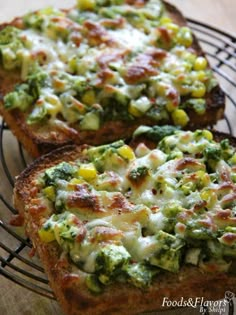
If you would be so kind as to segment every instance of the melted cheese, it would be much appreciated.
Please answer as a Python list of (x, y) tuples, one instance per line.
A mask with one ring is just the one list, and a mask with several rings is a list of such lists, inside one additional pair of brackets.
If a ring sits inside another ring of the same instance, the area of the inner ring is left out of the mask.
[[(97, 272), (97, 259), (101, 249), (110, 244), (124, 248), (131, 258), (132, 263), (147, 263), (175, 272), (179, 267), (179, 257), (186, 252), (186, 263), (193, 263), (203, 268), (207, 267), (199, 258), (205, 255), (204, 247), (210, 259), (214, 259), (216, 250), (219, 258), (219, 269), (225, 256), (235, 257), (236, 245), (235, 192), (236, 188), (235, 183), (231, 178), (231, 171), (235, 166), (231, 162), (235, 153), (232, 147), (223, 143), (218, 144), (211, 140), (207, 131), (186, 132), (178, 131), (174, 135), (164, 138), (159, 145), (159, 149), (149, 150), (143, 150), (141, 155), (135, 156), (129, 153), (130, 159), (122, 158), (119, 153), (125, 154), (126, 150), (130, 150), (125, 145), (121, 151), (122, 142), (91, 149), (91, 158), (90, 163), (94, 163), (94, 167), (103, 163), (104, 172), (97, 171), (97, 175), (87, 180), (78, 176), (70, 181), (57, 179), (54, 206), (59, 207), (64, 214), (60, 214), (48, 220), (50, 228), (54, 233), (57, 241), (71, 257), (73, 261), (86, 272), (91, 273)], [(194, 241), (205, 244), (202, 249), (190, 249)], [(173, 152), (183, 152), (180, 158), (173, 157)], [(105, 186), (101, 185), (102, 175), (106, 180)], [(217, 261), (213, 264), (217, 271)], [(106, 154), (111, 162), (107, 163)], [(208, 174), (206, 168), (212, 169)], [(82, 164), (78, 161), (78, 169)], [(214, 151), (209, 153), (209, 147)], [(219, 155), (214, 155), (216, 151)]]
[[(101, 7), (98, 2), (93, 9), (69, 10), (65, 13), (58, 10), (44, 10), (29, 14), (25, 18), (24, 30), (20, 30), (16, 40), (20, 41), (19, 49), (3, 47), (7, 62), (6, 67), (13, 69), (20, 66), (22, 79), (29, 87), (29, 94), (32, 95), (31, 75), (37, 74), (39, 68), (48, 74), (48, 79), (37, 84), (39, 94), (33, 102), (28, 104), (29, 110), (30, 123), (55, 120), (58, 124), (61, 120), (61, 129), (68, 130), (66, 125), (77, 124), (82, 130), (98, 130), (105, 120), (130, 120), (143, 116), (147, 116), (155, 121), (166, 120), (179, 105), (181, 96), (187, 95), (190, 99), (192, 94), (200, 86), (206, 90), (213, 81), (213, 76), (210, 70), (202, 69), (198, 71), (194, 67), (194, 63), (197, 57), (194, 51), (189, 52), (188, 48), (191, 43), (185, 41), (186, 37), (191, 38), (191, 33), (189, 29), (175, 25), (162, 9), (161, 1), (155, 0), (150, 0), (143, 3), (112, 5)], [(62, 104), (54, 110), (46, 102), (41, 102), (44, 96), (44, 90), (50, 88), (52, 95), (57, 96)], [(71, 107), (71, 99), (63, 97), (66, 92), (73, 96), (84, 110), (78, 109), (77, 105)], [(94, 98), (86, 103), (86, 90), (94, 91)], [(86, 87), (78, 87), (77, 83), (80, 75), (86, 83)], [(204, 99), (195, 95), (193, 103), (201, 102), (204, 112)], [(5, 101), (10, 109), (11, 93), (6, 96)], [(54, 81), (60, 81), (61, 76), (65, 77), (64, 84), (56, 85)], [(181, 125), (185, 125), (189, 119), (177, 120)], [(20, 109), (24, 110), (21, 104), (13, 104)], [(117, 104), (117, 108), (109, 110), (111, 105)], [(38, 101), (44, 109), (38, 110)], [(163, 109), (160, 114), (160, 103)], [(9, 64), (12, 59), (12, 65)]]

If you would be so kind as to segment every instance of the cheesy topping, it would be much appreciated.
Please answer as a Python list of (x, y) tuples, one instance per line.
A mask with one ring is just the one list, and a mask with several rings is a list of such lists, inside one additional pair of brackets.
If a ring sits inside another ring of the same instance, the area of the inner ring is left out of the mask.
[(190, 28), (178, 26), (168, 16), (160, 0), (138, 1), (98, 1), (79, 0), (76, 8), (66, 11), (47, 8), (24, 16), (19, 28), (9, 25), (0, 32), (0, 62), (7, 71), (19, 71), (23, 82), (15, 87), (14, 91), (6, 95), (4, 99), (5, 108), (10, 110), (16, 108), (27, 112), (27, 124), (48, 123), (58, 126), (61, 121), (61, 129), (68, 129), (68, 125), (81, 130), (97, 130), (108, 120), (132, 120), (138, 117), (147, 117), (156, 122), (172, 122), (176, 125), (185, 126), (189, 120), (186, 109), (193, 108), (197, 114), (204, 114), (206, 107), (204, 97), (216, 84), (213, 74), (208, 68), (206, 59), (197, 55), (192, 46), (193, 37)]
[(175, 131), (174, 134), (163, 138), (155, 149), (151, 150), (142, 143), (134, 150), (122, 141), (97, 147), (90, 147), (83, 152), (83, 161), (79, 160), (69, 163), (64, 162), (46, 170), (38, 179), (39, 203), (46, 205), (54, 214), (44, 222), (39, 232), (41, 239), (46, 242), (56, 241), (69, 256), (76, 266), (87, 274), (87, 284), (90, 289), (97, 292), (104, 286), (114, 281), (126, 281), (140, 288), (149, 285), (156, 274), (163, 271), (178, 272), (183, 264), (193, 264), (207, 272), (228, 272), (232, 261), (236, 255), (236, 152), (226, 139), (217, 144), (208, 130), (199, 130), (194, 132)]

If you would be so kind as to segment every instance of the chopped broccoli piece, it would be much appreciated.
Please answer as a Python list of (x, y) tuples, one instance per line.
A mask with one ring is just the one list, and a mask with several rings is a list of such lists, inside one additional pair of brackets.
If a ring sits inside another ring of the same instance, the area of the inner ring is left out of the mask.
[(184, 246), (184, 242), (175, 236), (165, 232), (161, 230), (161, 231), (158, 232), (156, 237), (159, 244), (160, 245), (158, 249), (154, 255), (150, 259), (150, 264), (171, 272), (178, 272), (180, 267), (180, 260), (182, 253), (181, 248)]
[(156, 142), (158, 142), (164, 138), (165, 137), (171, 135), (175, 133), (175, 131), (179, 130), (179, 128), (175, 126), (166, 125), (164, 126), (159, 126), (158, 125), (151, 127), (145, 126), (141, 126), (136, 129), (133, 135), (133, 137), (141, 136), (141, 135), (146, 137), (146, 138)]
[(111, 165), (112, 165), (114, 169), (116, 165), (120, 167), (120, 161), (118, 160), (119, 156), (117, 152), (117, 149), (123, 146), (124, 142), (123, 143), (122, 139), (111, 144), (98, 146), (99, 147), (93, 147), (87, 151), (88, 156), (89, 158), (94, 164), (96, 168), (99, 172), (102, 172)]
[(127, 265), (131, 257), (130, 255), (124, 247), (119, 245), (110, 244), (105, 246), (99, 251), (99, 252), (96, 258), (96, 264), (95, 269), (100, 281), (104, 284), (108, 284), (117, 274), (121, 273), (121, 272), (125, 265)]
[(148, 175), (149, 168), (145, 166), (141, 166), (136, 169), (131, 170), (128, 175), (128, 177), (131, 181), (135, 181), (136, 182), (142, 179)]
[(207, 161), (208, 160), (219, 161), (221, 158), (221, 152), (220, 148), (219, 148), (216, 146), (212, 146), (210, 147), (206, 147), (204, 150), (204, 155)]
[(85, 282), (89, 290), (94, 293), (101, 293), (102, 291), (102, 285), (98, 279), (96, 275), (93, 274), (89, 274), (86, 278)]
[(132, 283), (134, 285), (139, 288), (144, 288), (150, 285), (151, 282), (153, 278), (159, 271), (159, 269), (155, 267), (146, 264), (140, 263), (133, 263), (135, 264), (130, 264), (126, 266), (125, 271), (127, 273), (128, 277), (128, 281)]
[(214, 171), (216, 167), (217, 162), (221, 160), (222, 156), (222, 151), (219, 146), (215, 145), (216, 146), (209, 146), (204, 149), (203, 154), (204, 157), (206, 161), (207, 166), (210, 171)]
[(16, 38), (20, 31), (20, 30), (15, 27), (8, 25), (10, 26), (6, 26), (3, 30), (0, 31), (0, 45), (7, 45), (12, 43)]
[(28, 117), (27, 119), (27, 123), (29, 124), (33, 124), (38, 122), (44, 118), (47, 114), (47, 112), (45, 106), (35, 106), (35, 107)]
[(40, 68), (36, 68), (35, 70), (34, 68), (33, 74), (29, 75), (28, 79), (29, 85), (29, 94), (33, 96), (35, 100), (39, 98), (41, 88), (47, 86), (48, 84), (49, 78), (47, 73), (45, 72)]
[(17, 55), (18, 50), (23, 47), (23, 44), (18, 37), (20, 30), (12, 26), (7, 26), (1, 31), (0, 32), (0, 56), (2, 64), (5, 69), (10, 70), (15, 68), (20, 67), (22, 61), (20, 55)]
[(23, 111), (24, 111), (33, 103), (34, 99), (29, 93), (29, 88), (27, 84), (20, 84), (22, 85), (18, 85), (13, 92), (7, 94), (4, 98), (4, 105), (6, 109), (11, 109), (18, 108)]
[(198, 98), (196, 99), (190, 99), (185, 102), (182, 107), (185, 108), (193, 108), (197, 114), (201, 115), (205, 113), (206, 109), (206, 101), (204, 99)]
[(60, 163), (60, 164), (45, 171), (43, 178), (44, 182), (45, 182), (45, 186), (52, 186), (56, 185), (57, 180), (62, 179), (66, 180), (70, 180), (73, 176), (76, 170), (76, 168), (68, 163), (64, 162)]

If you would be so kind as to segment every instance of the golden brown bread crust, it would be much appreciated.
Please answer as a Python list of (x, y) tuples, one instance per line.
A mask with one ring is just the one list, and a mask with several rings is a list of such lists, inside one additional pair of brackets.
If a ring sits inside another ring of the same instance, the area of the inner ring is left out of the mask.
[[(17, 109), (8, 111), (4, 108), (3, 101), (3, 96), (14, 88), (15, 84), (20, 82), (20, 78), (19, 74), (0, 69), (0, 112), (8, 125), (18, 139), (30, 154), (35, 157), (61, 146), (72, 143), (81, 144), (85, 143), (95, 145), (106, 143), (119, 139), (124, 139), (129, 138), (137, 127), (142, 124), (155, 126), (156, 122), (149, 118), (138, 118), (132, 121), (107, 121), (98, 131), (81, 131), (75, 124), (66, 130), (59, 127), (45, 126), (43, 127), (39, 124), (30, 125), (26, 123), (27, 112), (24, 113)], [(219, 119), (223, 118), (225, 103), (224, 94), (219, 85), (205, 95), (206, 103), (206, 112), (202, 115), (197, 115), (193, 109), (185, 109), (191, 119), (185, 129), (194, 129), (214, 125)], [(173, 6), (166, 2), (165, 5), (168, 13), (175, 22), (180, 25), (186, 25), (186, 21), (182, 14)], [(192, 47), (193, 47), (200, 56), (204, 54), (195, 36)], [(22, 27), (22, 22), (21, 18), (15, 18), (10, 24), (20, 28)], [(7, 24), (2, 24), (0, 29), (4, 28)], [(173, 123), (171, 120), (169, 123)]]
[[(202, 297), (206, 300), (212, 300), (223, 299), (226, 290), (234, 292), (236, 287), (236, 275), (222, 273), (212, 274), (204, 273), (195, 267), (186, 266), (177, 274), (167, 272), (158, 276), (153, 282), (152, 286), (144, 290), (139, 289), (127, 284), (114, 284), (109, 286), (100, 294), (96, 295), (89, 292), (84, 282), (84, 273), (74, 269), (68, 258), (64, 256), (56, 242), (47, 243), (43, 243), (38, 236), (38, 230), (41, 225), (43, 217), (51, 214), (49, 213), (41, 212), (39, 208), (36, 212), (34, 207), (31, 207), (36, 192), (32, 184), (39, 173), (43, 170), (62, 161), (72, 161), (81, 157), (81, 152), (87, 145), (77, 147), (74, 145), (59, 149), (40, 158), (31, 165), (18, 177), (14, 192), (14, 200), (15, 206), (19, 212), (25, 219), (26, 232), (30, 237), (42, 261), (49, 278), (52, 288), (65, 313), (69, 315), (124, 314), (136, 314), (145, 311), (160, 310), (164, 309), (163, 301), (164, 297), (168, 298), (173, 301), (178, 301), (189, 298)], [(216, 131), (215, 136), (215, 140), (221, 140), (228, 136)], [(232, 145), (236, 145), (236, 138), (229, 138)]]

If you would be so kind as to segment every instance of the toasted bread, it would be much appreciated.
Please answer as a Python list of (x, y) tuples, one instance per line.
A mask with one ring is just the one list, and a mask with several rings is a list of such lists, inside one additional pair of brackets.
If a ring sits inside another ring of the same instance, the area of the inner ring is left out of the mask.
[[(48, 57), (44, 53), (44, 43), (38, 46), (31, 43), (23, 44), (34, 48), (25, 48), (23, 56), (14, 58), (23, 58), (20, 66), (4, 65), (4, 58), (2, 53), (0, 75), (0, 111), (10, 128), (29, 153), (33, 156), (38, 156), (55, 148), (71, 143), (96, 145), (130, 137), (135, 129), (142, 124), (150, 125), (171, 123), (187, 128), (199, 128), (214, 124), (223, 117), (224, 107), (224, 94), (217, 83), (205, 58), (195, 64), (196, 56), (205, 56), (196, 38), (186, 27), (186, 21), (181, 13), (175, 7), (165, 2), (163, 10), (158, 10), (159, 1), (153, 4), (154, 14), (152, 8), (145, 8), (146, 4), (127, 0), (126, 13), (116, 13), (123, 8), (114, 10), (115, 14), (112, 18), (118, 23), (111, 25), (111, 17), (103, 10), (110, 10), (109, 6), (101, 9), (99, 24), (93, 22), (91, 11), (76, 13), (76, 21), (88, 15), (87, 21), (77, 23), (72, 18), (74, 10), (55, 11), (55, 17), (51, 11), (39, 11), (26, 16), (17, 18), (10, 23), (1, 25), (0, 29), (4, 31), (11, 25), (26, 33), (19, 35), (21, 40), (26, 40), (35, 32), (40, 32), (43, 27), (40, 23), (40, 19), (52, 26), (44, 30), (48, 34), (46, 42), (56, 51), (58, 42), (63, 46), (59, 51), (65, 48), (62, 43), (72, 43), (80, 48), (86, 40), (81, 40), (81, 35), (90, 39), (88, 45), (100, 52), (95, 54), (95, 69), (89, 69), (82, 74), (81, 65), (73, 64), (75, 56), (64, 56), (63, 62), (67, 61), (71, 68), (62, 71), (73, 78), (83, 76), (88, 81), (87, 74), (97, 72), (94, 83), (89, 82), (88, 89), (82, 92), (72, 92), (72, 101), (65, 102), (59, 87), (57, 91), (51, 86), (56, 84), (55, 75), (58, 83), (59, 70), (55, 66), (51, 66), (54, 72), (50, 74), (48, 86), (39, 86), (40, 92), (32, 91), (32, 82), (30, 78), (36, 70), (40, 71), (38, 67), (34, 70), (35, 63), (40, 64), (40, 70), (48, 69), (50, 62), (39, 59)], [(162, 72), (161, 67), (166, 66), (165, 62), (171, 55), (174, 47), (180, 45), (187, 55), (187, 65), (181, 64), (174, 75), (174, 79), (168, 79), (156, 87), (156, 77), (162, 81), (161, 76), (168, 76), (168, 69)], [(142, 49), (142, 53), (138, 53), (137, 43), (147, 40), (145, 33), (134, 20), (128, 21), (125, 14), (129, 11), (133, 13), (143, 9), (139, 15), (144, 15), (147, 22), (141, 23), (153, 23), (158, 26), (153, 27), (146, 25), (152, 37)], [(13, 91), (18, 92), (17, 84), (22, 87), (23, 82), (27, 87), (29, 95), (33, 98), (25, 108), (21, 109), (23, 101), (14, 101), (20, 96), (5, 97)], [(35, 107), (39, 112), (42, 101), (44, 110), (43, 117), (35, 119), (34, 111)], [(124, 42), (117, 44), (116, 32), (121, 31)], [(186, 66), (186, 83), (179, 69)], [(137, 89), (136, 95), (121, 89)], [(136, 44), (132, 41), (133, 31), (138, 37)], [(85, 91), (92, 91), (93, 96), (84, 97)], [(42, 93), (49, 93), (50, 101), (46, 100)], [(160, 14), (162, 23), (152, 15)], [(71, 106), (75, 107), (64, 115), (66, 108)], [(118, 91), (124, 101), (116, 99)], [(134, 27), (132, 32), (126, 31), (126, 27)], [(69, 38), (62, 38), (68, 29)], [(102, 33), (106, 37), (108, 31), (109, 40), (104, 39)], [(4, 51), (4, 40), (0, 51)], [(76, 111), (77, 119), (73, 116)], [(30, 115), (31, 121), (27, 123)], [(130, 48), (130, 43), (135, 46)], [(163, 17), (167, 15), (170, 19)], [(186, 32), (186, 36), (181, 33)]]
[[(236, 156), (234, 147), (231, 147), (227, 139), (235, 146), (236, 140), (217, 132), (215, 140), (221, 141), (219, 146), (213, 141), (211, 131), (198, 131), (193, 132), (176, 131), (173, 135), (163, 138), (158, 146), (161, 151), (151, 151), (142, 143), (133, 142), (134, 150), (120, 142), (96, 148), (85, 145), (81, 146), (73, 145), (58, 149), (34, 161), (17, 179), (14, 191), (14, 204), (24, 218), (27, 235), (30, 237), (42, 261), (54, 292), (65, 313), (69, 315), (130, 314), (137, 314), (145, 311), (162, 310), (170, 305), (164, 300), (185, 302), (200, 296), (204, 301), (213, 301), (224, 298), (225, 291), (235, 291), (236, 286), (235, 265), (236, 246), (235, 219), (232, 196), (235, 189), (235, 172)], [(120, 250), (120, 246), (124, 246), (130, 255), (128, 262), (109, 264), (113, 256), (113, 250), (104, 258), (106, 248), (113, 245)], [(151, 270), (158, 273), (150, 279), (142, 274), (126, 272), (140, 263), (147, 264), (151, 262)], [(55, 166), (67, 161), (74, 169), (74, 176), (65, 177)], [(175, 237), (185, 245), (167, 245), (159, 235), (172, 242)], [(132, 231), (140, 225), (142, 233), (132, 238)], [(102, 174), (112, 174), (109, 180), (101, 184)], [(164, 246), (161, 251), (153, 237)], [(159, 184), (151, 183), (151, 173)], [(176, 258), (174, 251), (181, 251), (181, 255)], [(152, 242), (152, 250), (148, 249), (148, 242)], [(94, 249), (89, 253), (88, 242)], [(168, 223), (163, 225), (163, 214)], [(86, 249), (86, 257), (84, 261), (84, 245)], [(63, 198), (67, 192), (69, 197)], [(175, 172), (171, 176), (174, 166)]]

